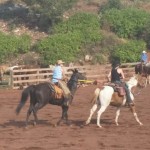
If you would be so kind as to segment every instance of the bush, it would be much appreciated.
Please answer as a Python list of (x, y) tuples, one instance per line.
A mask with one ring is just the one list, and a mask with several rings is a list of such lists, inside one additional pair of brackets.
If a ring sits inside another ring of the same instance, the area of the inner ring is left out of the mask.
[(121, 3), (121, 0), (108, 0), (108, 2), (100, 7), (100, 12), (104, 13), (104, 12), (109, 10), (113, 8), (118, 9), (124, 8), (123, 7)]
[[(43, 0), (24, 0), (24, 2), (28, 5), (30, 13), (28, 15), (31, 20), (36, 20), (36, 26), (37, 26), (41, 29), (47, 31), (53, 26), (58, 23), (62, 21), (62, 19), (64, 12), (71, 8), (72, 8), (73, 4), (75, 4), (77, 0)], [(38, 17), (37, 15), (38, 13)]]
[(43, 55), (45, 62), (49, 63), (50, 64), (55, 64), (56, 60), (58, 59), (62, 59), (67, 62), (71, 61), (77, 56), (75, 55), (79, 53), (80, 46), (82, 41), (83, 41), (82, 38), (79, 33), (75, 32), (77, 33), (60, 34), (54, 35), (44, 40), (37, 44), (37, 48), (38, 52), (39, 52)]
[(31, 41), (29, 37), (30, 36), (24, 35), (19, 37), (12, 35), (7, 35), (0, 32), (0, 61), (1, 63), (6, 61), (8, 59), (12, 57), (13, 56), (17, 55), (19, 53), (24, 53), (28, 51), (29, 51), (30, 47)]
[(116, 33), (119, 37), (126, 38), (134, 38), (138, 37), (139, 32), (141, 32), (141, 31), (150, 19), (150, 14), (144, 11), (138, 9), (133, 8), (129, 8), (120, 10), (116, 9), (113, 9), (106, 11), (102, 17), (102, 23), (109, 25), (111, 30)]
[(146, 43), (142, 41), (133, 40), (135, 41), (130, 41), (124, 44), (122, 44), (118, 46), (117, 45), (114, 49), (114, 51), (111, 57), (112, 60), (116, 58), (120, 58), (120, 59), (122, 63), (133, 62), (139, 62), (140, 60), (140, 56), (142, 51), (146, 49)]
[(62, 59), (67, 62), (73, 61), (77, 58), (76, 57), (80, 56), (82, 47), (86, 46), (87, 44), (96, 43), (96, 42), (101, 40), (102, 37), (99, 30), (100, 29), (99, 24), (99, 17), (93, 14), (81, 13), (79, 13), (72, 17), (68, 20), (58, 25), (54, 28), (54, 35), (47, 37), (49, 38), (44, 39), (35, 46), (37, 51), (41, 53), (43, 55), (44, 59), (47, 63), (51, 63), (53, 64), (55, 63), (57, 59)]
[(146, 25), (145, 23), (144, 29), (141, 30), (141, 32), (139, 32), (139, 38), (144, 40), (147, 44), (147, 48), (150, 49), (150, 20)]

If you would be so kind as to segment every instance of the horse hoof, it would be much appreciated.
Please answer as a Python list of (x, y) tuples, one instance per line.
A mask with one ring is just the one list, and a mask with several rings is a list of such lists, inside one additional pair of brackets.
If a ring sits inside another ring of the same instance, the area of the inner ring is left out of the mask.
[(102, 128), (102, 126), (100, 125), (96, 125), (100, 128)]
[(87, 120), (85, 123), (85, 125), (91, 124), (89, 123), (91, 122)]

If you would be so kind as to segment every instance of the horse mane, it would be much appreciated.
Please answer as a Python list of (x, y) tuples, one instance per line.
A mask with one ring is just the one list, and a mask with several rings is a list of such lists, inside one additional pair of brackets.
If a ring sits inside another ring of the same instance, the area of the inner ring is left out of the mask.
[(137, 85), (138, 83), (137, 77), (135, 76), (133, 76), (129, 79), (130, 80), (125, 83), (129, 86), (129, 89), (133, 88), (132, 87)]

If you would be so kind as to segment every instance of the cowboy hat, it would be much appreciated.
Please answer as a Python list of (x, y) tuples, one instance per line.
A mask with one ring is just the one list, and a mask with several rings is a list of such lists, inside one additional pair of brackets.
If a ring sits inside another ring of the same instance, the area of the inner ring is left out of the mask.
[(146, 51), (141, 52), (144, 53), (146, 53)]
[(66, 63), (61, 60), (57, 60), (57, 64), (59, 65), (64, 63)]

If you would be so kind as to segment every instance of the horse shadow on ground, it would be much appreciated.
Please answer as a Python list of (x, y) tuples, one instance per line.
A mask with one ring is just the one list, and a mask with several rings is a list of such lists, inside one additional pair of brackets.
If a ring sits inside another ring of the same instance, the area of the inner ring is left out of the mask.
[[(14, 120), (10, 120), (2, 124), (0, 124), (0, 127), (6, 128), (7, 127), (16, 127), (20, 128), (25, 127), (25, 121), (18, 121)], [(47, 121), (49, 120), (38, 120), (37, 126), (38, 125), (51, 126), (53, 125)], [(33, 120), (32, 120), (30, 121), (29, 121), (28, 125), (31, 126), (29, 125), (33, 125)]]
[[(40, 125), (41, 126), (47, 126), (54, 127), (58, 126), (58, 127), (63, 125), (64, 127), (64, 125), (69, 126), (73, 126), (71, 125), (75, 126), (80, 127), (88, 126), (87, 124), (86, 126), (86, 121), (84, 120), (69, 120), (69, 123), (62, 122), (60, 125), (55, 125), (58, 123), (50, 123), (49, 120), (38, 120), (37, 124), (36, 126)], [(18, 121), (14, 120), (10, 120), (2, 124), (0, 124), (0, 127), (4, 128), (11, 127), (16, 127), (21, 128), (25, 127), (25, 121)], [(111, 119), (102, 119), (101, 122), (101, 124), (105, 125), (109, 125), (113, 124)], [(96, 125), (96, 119), (92, 119), (89, 125)], [(28, 124), (28, 126), (33, 125), (33, 120), (30, 120)]]
[[(91, 124), (86, 125), (86, 120), (70, 120), (70, 125), (72, 125), (80, 127), (91, 125), (96, 125), (97, 121), (97, 119), (92, 119), (90, 123)], [(110, 119), (101, 119), (101, 124), (105, 125), (109, 125), (113, 124), (112, 120)]]

